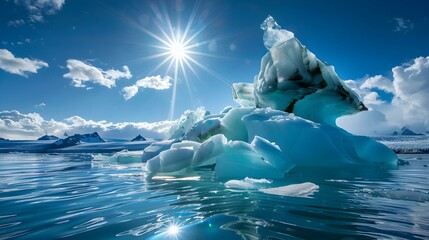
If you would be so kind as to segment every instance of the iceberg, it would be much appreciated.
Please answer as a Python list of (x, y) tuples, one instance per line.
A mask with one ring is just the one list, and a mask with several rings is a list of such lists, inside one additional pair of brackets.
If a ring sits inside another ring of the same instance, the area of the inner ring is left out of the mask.
[[(253, 83), (233, 83), (233, 97), (241, 106), (236, 108), (227, 107), (218, 114), (211, 114), (202, 108), (184, 113), (170, 131), (170, 140), (154, 143), (144, 150), (141, 162), (147, 162), (146, 169), (153, 176), (158, 174), (169, 175), (186, 175), (203, 166), (213, 166), (215, 179), (252, 178), (281, 179), (296, 167), (340, 168), (381, 166), (386, 167), (397, 167), (398, 158), (395, 153), (384, 145), (368, 137), (353, 135), (335, 125), (336, 117), (366, 110), (358, 95), (348, 88), (336, 74), (333, 67), (322, 62), (295, 38), (294, 34), (282, 29), (270, 15), (261, 26), (264, 31), (264, 42), (269, 51), (262, 59), (260, 72), (255, 78)], [(261, 192), (279, 195), (307, 194), (318, 188), (310, 183), (305, 184), (284, 188), (260, 189)], [(242, 182), (228, 182), (228, 186), (250, 188), (255, 184), (248, 181)]]
[(245, 83), (233, 84), (233, 95), (235, 100), (243, 107), (271, 108), (292, 113), (312, 121), (321, 123), (325, 123), (336, 126), (335, 122), (337, 118), (344, 115), (356, 113), (367, 109), (359, 99), (358, 95), (349, 88), (340, 80), (333, 67), (321, 61), (311, 52), (292, 34), (286, 30), (281, 29), (270, 15), (261, 26), (264, 31), (264, 42), (269, 51), (261, 60), (261, 68), (259, 73), (255, 78), (253, 84)]

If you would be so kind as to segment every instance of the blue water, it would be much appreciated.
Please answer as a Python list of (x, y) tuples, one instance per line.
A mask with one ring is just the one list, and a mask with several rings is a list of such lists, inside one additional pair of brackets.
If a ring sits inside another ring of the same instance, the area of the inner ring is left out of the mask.
[(213, 181), (213, 173), (208, 170), (200, 170), (201, 179), (161, 179), (148, 181), (142, 173), (141, 164), (127, 165), (94, 162), (89, 155), (0, 154), (0, 239), (56, 239), (60, 238), (77, 239), (274, 239), (429, 239), (429, 166), (429, 155), (401, 155), (410, 161), (410, 165), (391, 170), (381, 169), (345, 169), (341, 170), (315, 169), (297, 169), (280, 181), (274, 181), (274, 187), (294, 183), (311, 182), (319, 185), (319, 190), (309, 197), (287, 197), (264, 194), (256, 190), (240, 191), (227, 189), (222, 181)]

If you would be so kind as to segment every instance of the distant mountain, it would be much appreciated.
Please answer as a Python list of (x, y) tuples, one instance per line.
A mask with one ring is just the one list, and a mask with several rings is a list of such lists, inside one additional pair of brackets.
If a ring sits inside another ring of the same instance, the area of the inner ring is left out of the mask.
[(41, 137), (36, 140), (56, 140), (61, 139), (53, 135), (45, 135)]
[(139, 135), (135, 137), (135, 138), (131, 140), (131, 142), (138, 141), (146, 141), (146, 139), (139, 134)]
[(95, 133), (87, 134), (76, 134), (72, 136), (70, 136), (64, 139), (60, 139), (53, 143), (56, 147), (62, 147), (73, 146), (79, 144), (83, 142), (90, 143), (94, 143), (105, 142), (99, 135), (97, 132), (93, 132)]
[(0, 136), (0, 141), (8, 141), (10, 139), (1, 138)]
[(399, 131), (395, 131), (391, 134), (397, 136), (399, 135), (404, 136), (420, 136), (424, 134), (418, 133), (417, 133), (413, 131), (406, 127), (404, 127), (398, 132)]

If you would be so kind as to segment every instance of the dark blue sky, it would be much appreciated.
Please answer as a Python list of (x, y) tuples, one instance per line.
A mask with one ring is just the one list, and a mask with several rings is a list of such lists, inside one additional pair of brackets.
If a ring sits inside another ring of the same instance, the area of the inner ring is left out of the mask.
[[(194, 8), (197, 16), (190, 31), (195, 34), (201, 27), (207, 26), (193, 41), (203, 43), (194, 50), (205, 54), (192, 56), (195, 60), (213, 72), (208, 72), (193, 64), (197, 77), (187, 68), (189, 91), (183, 75), (179, 74), (174, 115), (179, 116), (185, 109), (193, 109), (201, 105), (214, 112), (220, 111), (224, 106), (235, 105), (232, 99), (230, 85), (235, 82), (252, 82), (259, 69), (260, 59), (266, 52), (262, 39), (263, 33), (259, 26), (268, 15), (272, 15), (281, 26), (289, 30), (320, 59), (334, 65), (337, 72), (342, 79), (357, 79), (378, 74), (389, 76), (391, 68), (420, 56), (429, 56), (429, 26), (428, 1), (266, 1), (160, 1), (66, 0), (60, 9), (54, 12), (40, 10), (45, 22), (33, 22), (29, 20), (30, 12), (23, 4), (16, 4), (12, 1), (0, 1), (0, 49), (6, 49), (18, 58), (38, 59), (50, 64), (25, 77), (0, 70), (0, 110), (17, 110), (21, 112), (38, 112), (46, 118), (62, 119), (75, 115), (88, 119), (118, 122), (127, 121), (158, 121), (168, 118), (172, 88), (166, 90), (144, 89), (126, 102), (121, 93), (122, 89), (149, 75), (165, 75), (167, 66), (152, 71), (164, 58), (146, 59), (160, 51), (152, 45), (160, 45), (159, 41), (149, 36), (142, 28), (162, 36), (153, 23), (156, 16), (154, 9), (166, 10), (174, 26), (178, 26), (180, 19), (183, 30)], [(113, 69), (122, 70), (122, 66), (127, 65), (133, 76), (116, 80), (116, 86), (111, 88), (91, 83), (86, 84), (90, 89), (74, 87), (70, 79), (62, 76), (70, 71), (66, 67), (68, 59), (76, 59), (104, 70)], [(404, 21), (404, 28), (398, 28), (398, 19)], [(23, 23), (12, 24), (11, 21), (23, 19)], [(45, 107), (34, 107), (41, 103), (45, 103)]]

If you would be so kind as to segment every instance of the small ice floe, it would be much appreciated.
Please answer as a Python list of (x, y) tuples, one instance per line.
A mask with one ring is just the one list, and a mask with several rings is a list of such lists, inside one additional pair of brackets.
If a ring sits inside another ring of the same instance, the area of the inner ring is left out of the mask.
[(313, 183), (309, 182), (304, 182), (306, 183), (297, 184), (293, 184), (285, 186), (273, 188), (269, 188), (259, 189), (259, 191), (268, 194), (283, 196), (300, 197), (308, 197), (310, 196), (319, 189), (319, 186)]
[(227, 181), (224, 185), (226, 186), (225, 187), (233, 189), (257, 189), (262, 187), (266, 187), (266, 186), (271, 184), (273, 182), (272, 181), (265, 179), (259, 179), (247, 178), (247, 177), (243, 180), (233, 180)]

